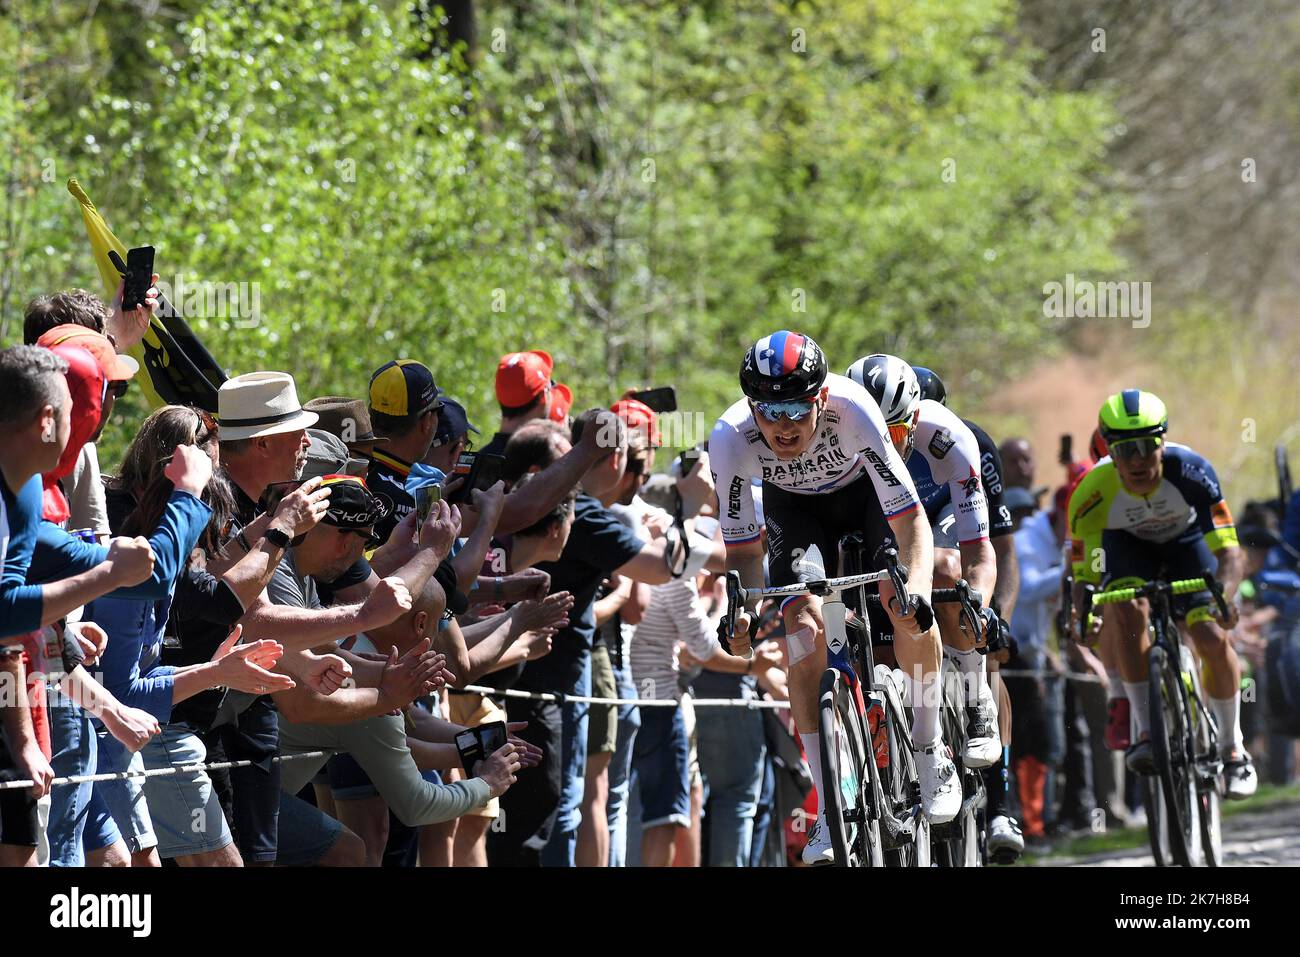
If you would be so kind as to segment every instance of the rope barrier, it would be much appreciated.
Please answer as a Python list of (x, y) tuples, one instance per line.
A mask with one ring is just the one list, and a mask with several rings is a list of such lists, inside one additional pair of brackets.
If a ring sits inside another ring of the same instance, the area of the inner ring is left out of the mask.
[[(479, 685), (467, 685), (459, 691), (499, 698), (510, 698), (552, 702), (562, 704), (567, 702), (600, 705), (633, 705), (639, 707), (678, 707), (681, 701), (674, 699), (614, 698), (531, 692), (514, 689), (497, 689)], [(254, 765), (251, 759), (203, 764), (189, 764), (164, 768), (59, 777), (53, 779), (51, 787), (142, 778), (170, 776), (183, 773), (232, 769)], [(758, 699), (691, 698), (694, 708), (744, 708), (748, 710), (789, 710), (790, 702)], [(1038, 669), (1001, 669), (998, 673), (1005, 677), (1028, 678), (1057, 678), (1084, 683), (1103, 683), (1099, 676), (1082, 673), (1063, 673)], [(275, 756), (272, 760), (277, 762), (326, 757), (326, 751), (313, 751), (296, 754)], [(0, 791), (33, 787), (35, 782), (30, 780), (0, 781)]]
[(1065, 673), (1040, 669), (999, 669), (996, 673), (1007, 677), (1026, 678), (1060, 678), (1070, 681), (1084, 683), (1105, 684), (1101, 677), (1090, 673), (1070, 672)]
[[(250, 760), (233, 761), (179, 765), (164, 768), (146, 769), (142, 771), (129, 771), (57, 777), (52, 780), (51, 787), (142, 778), (171, 776), (182, 773), (201, 771), (223, 770), (251, 766), (257, 762)], [(275, 756), (272, 760), (278, 762), (325, 757), (327, 753), (322, 750), (288, 755)], [(0, 791), (32, 787), (36, 783), (31, 780), (0, 782)]]
[[(641, 707), (678, 707), (679, 701), (675, 699), (612, 698), (531, 692), (514, 689), (495, 689), (477, 685), (466, 685), (462, 690), (468, 693), (475, 693), (490, 696), (553, 702), (562, 704), (567, 702), (607, 705), (635, 705)], [(751, 710), (764, 709), (780, 710), (790, 708), (789, 702), (754, 699), (719, 699), (691, 698), (694, 707), (729, 707), (746, 708)]]

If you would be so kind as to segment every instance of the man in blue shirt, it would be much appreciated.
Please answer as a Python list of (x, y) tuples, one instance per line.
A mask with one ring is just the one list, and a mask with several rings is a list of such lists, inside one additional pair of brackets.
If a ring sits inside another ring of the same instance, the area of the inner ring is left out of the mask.
[(123, 586), (135, 585), (151, 577), (154, 557), (146, 538), (116, 539), (92, 567), (56, 582), (40, 585), (27, 585), (28, 572), (41, 523), (42, 487), (40, 475), (55, 468), (68, 442), (72, 414), (70, 394), (64, 376), (66, 363), (49, 350), (33, 346), (17, 346), (0, 351), (0, 380), (6, 384), (0, 396), (0, 429), (7, 438), (0, 446), (0, 493), (3, 497), (4, 520), (0, 528), (0, 554), (4, 562), (0, 585), (0, 637), (28, 633), (59, 619), (98, 596)]

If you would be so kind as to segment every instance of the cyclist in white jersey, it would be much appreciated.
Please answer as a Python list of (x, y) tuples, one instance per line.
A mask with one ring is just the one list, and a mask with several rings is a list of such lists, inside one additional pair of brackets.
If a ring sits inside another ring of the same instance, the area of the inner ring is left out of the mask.
[[(898, 607), (891, 586), (881, 585), (881, 595), (894, 628), (898, 663), (910, 679), (922, 807), (935, 824), (952, 820), (960, 808), (962, 787), (939, 727), (939, 635), (929, 605), (933, 565), (932, 534), (912, 480), (889, 439), (882, 413), (867, 391), (843, 376), (828, 375), (825, 356), (814, 340), (784, 329), (758, 340), (743, 360), (739, 379), (746, 397), (727, 410), (717, 423), (708, 442), (730, 570), (738, 570), (746, 589), (764, 585), (763, 556), (750, 481), (761, 480), (771, 584), (775, 586), (837, 574), (839, 538), (860, 531), (878, 568), (886, 545), (893, 545), (909, 571), (910, 607)], [(818, 685), (828, 659), (819, 597), (801, 595), (782, 604), (788, 642), (791, 708), (818, 791), (818, 815), (804, 851), (805, 863), (828, 863), (834, 858), (824, 820), (817, 712)], [(753, 608), (738, 615), (731, 653), (748, 656)]]
[(905, 461), (934, 532), (935, 580), (939, 587), (951, 587), (962, 577), (981, 593), (985, 617), (980, 635), (968, 634), (957, 605), (948, 604), (935, 610), (947, 653), (962, 674), (967, 691), (967, 739), (962, 758), (968, 767), (982, 769), (997, 763), (1002, 752), (996, 703), (987, 678), (985, 655), (977, 650), (995, 617), (988, 607), (997, 581), (996, 555), (991, 542), (989, 510), (982, 479), (981, 451), (975, 434), (957, 415), (938, 402), (921, 398), (921, 387), (912, 366), (896, 356), (875, 353), (858, 360), (848, 370), (848, 376), (868, 390), (880, 406), (894, 446)]

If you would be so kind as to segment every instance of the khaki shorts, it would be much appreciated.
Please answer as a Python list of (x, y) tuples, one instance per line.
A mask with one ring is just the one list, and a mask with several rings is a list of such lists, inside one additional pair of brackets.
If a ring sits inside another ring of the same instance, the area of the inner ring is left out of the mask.
[[(606, 705), (592, 704), (589, 709), (587, 756), (612, 753), (617, 749), (618, 705)], [(591, 696), (598, 698), (618, 698), (617, 685), (607, 648), (602, 645), (592, 650), (592, 669)]]
[[(452, 693), (447, 694), (449, 720), (454, 723), (468, 727), (475, 727), (490, 722), (507, 720), (505, 711), (490, 698), (485, 695)], [(471, 816), (495, 819), (499, 813), (499, 799), (494, 797), (484, 805), (468, 811), (464, 816)], [(443, 775), (446, 780), (456, 780), (464, 777), (463, 770)]]

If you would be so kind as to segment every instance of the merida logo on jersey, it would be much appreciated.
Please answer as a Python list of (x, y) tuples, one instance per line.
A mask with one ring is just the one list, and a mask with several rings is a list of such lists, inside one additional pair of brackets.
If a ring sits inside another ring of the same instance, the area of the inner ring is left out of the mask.
[(728, 490), (728, 518), (732, 520), (739, 520), (741, 509), (741, 493), (744, 487), (745, 481), (743, 477), (738, 475), (733, 477), (732, 481)]
[(863, 453), (875, 471), (886, 484), (892, 487), (896, 487), (902, 484), (886, 464), (872, 448), (864, 448)]

